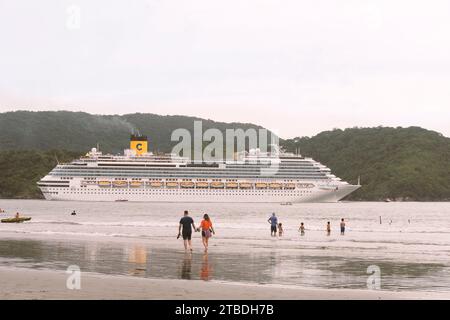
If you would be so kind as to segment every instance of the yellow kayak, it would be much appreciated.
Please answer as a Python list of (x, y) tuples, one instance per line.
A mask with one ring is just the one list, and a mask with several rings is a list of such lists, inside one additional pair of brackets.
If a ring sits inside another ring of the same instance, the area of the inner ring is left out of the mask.
[(20, 217), (18, 218), (14, 218), (2, 219), (1, 222), (4, 223), (20, 223), (22, 222), (31, 220), (31, 217)]

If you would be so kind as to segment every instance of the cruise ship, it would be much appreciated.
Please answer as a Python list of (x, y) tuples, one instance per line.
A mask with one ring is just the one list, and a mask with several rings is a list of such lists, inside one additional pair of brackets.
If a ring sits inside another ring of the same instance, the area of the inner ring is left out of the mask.
[(337, 202), (359, 188), (361, 185), (351, 185), (332, 174), (329, 168), (312, 159), (289, 153), (282, 152), (277, 148), (266, 154), (257, 149), (241, 152), (235, 159), (218, 162), (207, 161), (197, 162), (185, 157), (169, 154), (160, 155), (147, 152), (147, 137), (132, 135), (130, 141), (130, 149), (126, 149), (123, 155), (104, 154), (95, 148), (80, 158), (66, 164), (59, 164), (47, 175), (37, 183), (46, 200), (85, 201), (130, 201), (153, 202), (253, 202), (272, 203)]

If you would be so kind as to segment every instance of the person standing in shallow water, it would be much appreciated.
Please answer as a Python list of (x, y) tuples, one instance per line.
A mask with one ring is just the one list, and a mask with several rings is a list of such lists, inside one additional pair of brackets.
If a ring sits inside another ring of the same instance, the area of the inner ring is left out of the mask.
[(278, 223), (279, 238), (280, 237), (283, 235), (283, 230), (282, 223)]
[(327, 234), (327, 236), (330, 236), (331, 230), (331, 226), (329, 221), (328, 220), (326, 228)]
[(271, 225), (271, 235), (272, 237), (276, 237), (277, 235), (277, 230), (278, 220), (275, 214), (276, 213), (272, 213), (272, 216), (268, 219), (268, 223), (272, 224)]
[(342, 218), (340, 223), (340, 227), (341, 235), (344, 235), (345, 233), (345, 225), (344, 218)]
[(188, 250), (188, 247), (193, 252), (191, 239), (192, 235), (192, 228), (196, 229), (193, 219), (188, 215), (188, 211), (186, 209), (184, 212), (184, 216), (180, 219), (179, 226), (178, 238), (182, 235), (184, 243), (185, 250)]
[(202, 235), (202, 240), (206, 253), (208, 250), (208, 243), (209, 239), (215, 232), (210, 218), (208, 214), (204, 214), (203, 219), (201, 222), (200, 226)]
[(302, 221), (301, 224), (299, 228), (299, 230), (301, 234), (301, 236), (304, 236), (305, 232), (305, 229), (304, 224)]

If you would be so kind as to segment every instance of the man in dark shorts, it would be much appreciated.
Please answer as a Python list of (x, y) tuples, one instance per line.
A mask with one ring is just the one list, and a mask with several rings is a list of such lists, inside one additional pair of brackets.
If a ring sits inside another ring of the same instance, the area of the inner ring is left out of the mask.
[(179, 229), (178, 238), (182, 235), (184, 242), (185, 251), (186, 249), (187, 251), (189, 246), (190, 251), (193, 251), (191, 241), (192, 233), (192, 229), (197, 230), (194, 223), (193, 219), (188, 215), (188, 211), (186, 210), (184, 211), (184, 215), (180, 220), (179, 225)]
[(268, 221), (271, 225), (271, 236), (275, 236), (276, 238), (277, 232), (278, 220), (275, 214), (276, 213), (272, 213), (272, 215), (268, 220)]
[(344, 235), (345, 233), (345, 225), (346, 225), (344, 221), (344, 218), (341, 219), (340, 227), (341, 231), (341, 235)]

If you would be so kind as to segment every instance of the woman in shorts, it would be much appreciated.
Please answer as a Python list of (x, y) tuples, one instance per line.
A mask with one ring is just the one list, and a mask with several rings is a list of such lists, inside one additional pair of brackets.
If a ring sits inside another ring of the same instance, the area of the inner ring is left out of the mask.
[(205, 248), (205, 252), (209, 251), (208, 250), (208, 243), (209, 239), (215, 232), (210, 218), (208, 214), (204, 214), (203, 219), (201, 222), (200, 227), (202, 235), (202, 241)]

